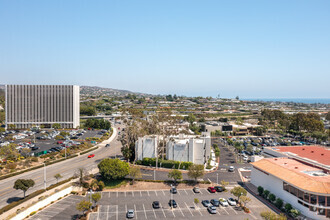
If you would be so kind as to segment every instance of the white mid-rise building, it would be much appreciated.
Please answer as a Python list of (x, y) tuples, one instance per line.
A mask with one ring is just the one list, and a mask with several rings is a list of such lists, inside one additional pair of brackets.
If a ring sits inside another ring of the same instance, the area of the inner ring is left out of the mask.
[(158, 155), (157, 149), (159, 137), (157, 136), (145, 136), (143, 137), (139, 137), (138, 140), (135, 145), (135, 156), (136, 160), (141, 160), (144, 158), (156, 158)]

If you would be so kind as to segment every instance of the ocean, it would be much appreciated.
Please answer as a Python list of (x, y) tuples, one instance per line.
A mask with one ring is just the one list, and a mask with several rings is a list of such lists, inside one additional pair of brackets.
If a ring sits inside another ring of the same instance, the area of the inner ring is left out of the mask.
[(256, 101), (261, 101), (270, 102), (272, 101), (287, 102), (303, 103), (310, 104), (318, 103), (325, 104), (330, 104), (330, 98), (326, 99), (319, 98), (255, 98), (251, 99), (243, 99), (241, 100)]

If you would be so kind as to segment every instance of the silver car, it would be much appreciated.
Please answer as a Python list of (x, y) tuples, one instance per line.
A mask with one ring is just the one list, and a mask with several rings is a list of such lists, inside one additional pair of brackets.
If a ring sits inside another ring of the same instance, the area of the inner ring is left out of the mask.
[(217, 213), (216, 208), (217, 207), (212, 206), (208, 206), (207, 209), (211, 214), (216, 214)]
[(127, 218), (134, 218), (134, 210), (130, 209), (129, 211), (128, 209), (126, 216), (127, 214)]

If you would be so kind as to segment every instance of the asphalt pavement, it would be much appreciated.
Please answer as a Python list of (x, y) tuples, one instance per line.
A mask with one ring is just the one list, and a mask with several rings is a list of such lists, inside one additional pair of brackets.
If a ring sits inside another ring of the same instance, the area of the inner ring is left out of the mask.
[[(100, 144), (98, 149), (92, 152), (96, 156), (92, 158), (87, 158), (88, 155), (86, 154), (70, 159), (51, 165), (46, 167), (46, 187), (56, 183), (56, 179), (54, 177), (55, 174), (60, 173), (63, 177), (61, 180), (67, 179), (73, 176), (78, 168), (82, 167), (89, 171), (97, 167), (97, 165), (102, 159), (107, 158), (111, 156), (117, 155), (121, 155), (121, 143), (116, 139), (117, 133), (117, 129), (114, 129), (114, 137), (111, 143), (111, 146), (106, 148), (105, 144), (110, 143), (109, 140), (105, 141), (104, 144)], [(44, 188), (44, 168), (39, 168), (39, 169), (28, 172), (12, 177), (5, 179), (0, 181), (0, 208), (12, 202), (20, 199), (23, 197), (23, 193), (21, 190), (17, 190), (13, 189), (14, 182), (18, 179), (33, 179), (35, 182), (35, 186), (28, 190), (26, 194), (27, 195), (33, 192)]]

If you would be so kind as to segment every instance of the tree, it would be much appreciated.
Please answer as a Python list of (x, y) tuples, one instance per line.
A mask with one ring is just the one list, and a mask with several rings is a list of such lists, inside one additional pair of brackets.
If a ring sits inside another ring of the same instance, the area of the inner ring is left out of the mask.
[(203, 177), (204, 175), (204, 166), (202, 165), (194, 164), (190, 166), (189, 169), (188, 173), (188, 177), (195, 179), (196, 183), (197, 182), (197, 178)]
[(0, 156), (6, 158), (8, 160), (14, 160), (16, 161), (19, 155), (19, 153), (17, 149), (16, 150), (17, 145), (12, 143), (11, 144), (0, 147)]
[(292, 206), (290, 203), (286, 203), (284, 207), (287, 213), (289, 213), (293, 207)]
[(99, 181), (98, 184), (98, 189), (101, 191), (104, 189), (105, 185), (103, 181)]
[(132, 179), (132, 184), (134, 184), (135, 179), (142, 178), (142, 176), (140, 168), (137, 166), (131, 166), (130, 169), (129, 174)]
[(57, 173), (58, 174), (54, 175), (54, 177), (57, 181), (58, 184), (58, 180), (62, 178), (61, 174)]
[(79, 184), (81, 187), (84, 181), (84, 177), (88, 174), (87, 173), (86, 169), (81, 167), (82, 168), (78, 168), (75, 173), (74, 176), (75, 178), (79, 178)]
[(227, 182), (224, 180), (223, 180), (220, 182), (224, 189), (225, 189), (228, 184), (229, 186), (229, 182)]
[(112, 180), (121, 179), (125, 177), (125, 176), (129, 174), (129, 166), (127, 162), (122, 161), (118, 159), (113, 159), (105, 158), (107, 159), (103, 159), (98, 165), (98, 167), (102, 177), (106, 180)]
[(97, 202), (101, 199), (101, 194), (99, 193), (96, 193), (92, 194), (92, 199), (94, 202), (96, 207)]
[(243, 204), (244, 208), (245, 207), (247, 203), (251, 201), (252, 200), (248, 197), (246, 196), (242, 196), (241, 195), (240, 200)]
[(168, 173), (168, 178), (170, 178), (174, 180), (174, 183), (175, 185), (177, 180), (181, 180), (182, 178), (182, 172), (176, 169), (173, 170)]
[(88, 201), (84, 200), (80, 201), (80, 202), (76, 204), (76, 208), (78, 211), (82, 211), (84, 216), (85, 211), (89, 210), (92, 205), (92, 203)]
[(277, 198), (275, 202), (275, 206), (279, 209), (281, 209), (283, 205), (283, 200), (279, 198)]
[(27, 190), (35, 185), (35, 182), (31, 179), (17, 179), (14, 184), (13, 188), (17, 190), (19, 189), (23, 191), (24, 195), (24, 199), (25, 198), (25, 194)]
[(122, 154), (126, 160), (129, 160), (131, 158), (132, 154), (132, 149), (128, 148), (130, 147), (125, 146), (124, 145), (121, 149)]
[(8, 127), (8, 129), (13, 130), (17, 127), (16, 126), (15, 124), (9, 124)]
[(56, 130), (61, 128), (61, 125), (59, 123), (55, 123), (52, 125), (52, 129), (53, 128)]
[(268, 198), (270, 202), (271, 200), (272, 204), (276, 199), (276, 196), (274, 194), (270, 194)]
[(326, 114), (326, 117), (325, 115), (326, 120), (330, 121), (330, 111)]
[(98, 187), (98, 181), (95, 179), (91, 182), (90, 187), (91, 189), (95, 191)]
[(263, 194), (264, 190), (265, 189), (261, 186), (257, 186), (259, 187), (257, 189), (260, 196)]
[(264, 211), (260, 213), (260, 215), (263, 219), (268, 220), (285, 220), (287, 219), (285, 215), (284, 216), (282, 212), (280, 215), (278, 215), (271, 211)]
[(242, 187), (239, 186), (235, 187), (230, 191), (234, 196), (238, 197), (238, 201), (239, 201), (241, 196), (245, 196), (247, 195), (247, 191)]

